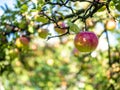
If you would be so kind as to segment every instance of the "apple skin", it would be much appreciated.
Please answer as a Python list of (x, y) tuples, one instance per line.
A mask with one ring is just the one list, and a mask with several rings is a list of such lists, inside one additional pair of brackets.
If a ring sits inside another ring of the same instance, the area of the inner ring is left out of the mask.
[(75, 37), (74, 42), (75, 47), (81, 52), (91, 52), (95, 50), (98, 44), (98, 39), (96, 35), (92, 32), (86, 31), (81, 31), (83, 32), (79, 32)]
[(112, 19), (110, 21), (109, 19), (106, 23), (105, 27), (106, 29), (111, 31), (115, 29), (116, 27), (116, 21)]
[[(55, 30), (58, 34), (64, 34), (65, 32), (67, 32), (67, 29), (61, 29), (61, 28), (65, 28), (66, 26), (64, 22), (58, 22), (58, 25), (60, 26), (58, 27), (55, 25)], [(59, 27), (61, 27), (59, 28)]]
[(28, 46), (29, 42), (29, 39), (27, 37), (23, 36), (21, 37), (16, 39), (15, 44), (18, 48), (22, 48), (23, 47)]
[(49, 33), (47, 29), (39, 29), (38, 32), (39, 37), (44, 38), (45, 39), (48, 35)]

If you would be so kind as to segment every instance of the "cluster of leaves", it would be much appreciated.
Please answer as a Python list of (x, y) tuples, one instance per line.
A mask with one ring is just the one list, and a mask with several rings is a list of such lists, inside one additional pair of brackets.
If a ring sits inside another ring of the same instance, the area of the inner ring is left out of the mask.
[[(37, 89), (48, 90), (46, 89), (53, 90), (58, 89), (77, 90), (81, 89), (82, 90), (95, 90), (96, 88), (100, 90), (120, 90), (120, 77), (119, 79), (120, 71), (120, 64), (119, 66), (120, 59), (119, 57), (120, 53), (118, 43), (113, 47), (110, 46), (108, 34), (111, 33), (116, 35), (119, 42), (119, 33), (120, 33), (119, 28), (115, 30), (111, 32), (104, 30), (105, 29), (99, 31), (95, 29), (99, 23), (103, 25), (103, 29), (109, 17), (113, 19), (119, 20), (120, 17), (119, 13), (120, 9), (119, 7), (120, 5), (119, 0), (61, 0), (17, 0), (13, 11), (7, 5), (0, 7), (4, 10), (4, 14), (0, 18), (0, 53), (0, 71), (1, 77), (3, 81), (4, 87), (8, 90), (14, 89), (15, 90), (23, 89), (32, 90)], [(104, 54), (101, 50), (96, 51), (98, 57), (92, 57), (93, 53), (84, 54), (80, 53), (75, 57), (72, 51), (74, 47), (72, 41), (73, 43), (73, 37), (71, 41), (71, 35), (80, 32), (83, 28), (87, 28), (87, 30), (95, 32), (100, 38), (104, 33), (106, 33), (108, 45), (108, 52), (104, 50)], [(52, 41), (51, 40), (52, 44), (46, 42), (42, 43), (42, 39), (38, 39), (36, 44), (33, 46), (33, 42), (39, 35), (42, 29), (47, 29), (49, 32), (48, 36), (44, 35), (46, 36), (49, 42), (53, 37), (60, 37), (61, 43), (57, 44)], [(15, 43), (17, 39), (22, 36), (29, 38), (30, 44), (26, 47), (18, 48)], [(53, 31), (48, 28), (52, 25), (54, 30), (56, 27), (60, 29), (64, 29), (68, 30), (65, 33), (53, 35), (51, 31)], [(69, 34), (67, 43), (63, 42), (61, 36)], [(66, 26), (62, 27), (57, 23), (64, 22)], [(119, 26), (119, 21), (118, 21), (118, 28)], [(38, 46), (35, 45), (38, 44)]]

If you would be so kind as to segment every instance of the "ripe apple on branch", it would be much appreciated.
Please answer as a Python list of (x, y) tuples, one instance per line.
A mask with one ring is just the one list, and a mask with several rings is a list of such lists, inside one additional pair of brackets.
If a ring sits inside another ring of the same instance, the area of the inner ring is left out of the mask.
[(111, 19), (106, 22), (105, 27), (106, 29), (111, 31), (115, 29), (116, 27), (116, 21), (112, 19)]
[(80, 33), (76, 34), (74, 41), (74, 44), (77, 49), (81, 52), (91, 52), (96, 49), (96, 48), (98, 44), (98, 39), (96, 35), (92, 32), (88, 31), (81, 31), (83, 32), (78, 32)]
[(30, 41), (27, 37), (23, 36), (21, 36), (21, 37), (16, 39), (15, 44), (18, 48), (20, 48), (28, 46)]
[(59, 34), (63, 34), (67, 32), (66, 26), (64, 22), (58, 22), (57, 25), (55, 23), (55, 31)]

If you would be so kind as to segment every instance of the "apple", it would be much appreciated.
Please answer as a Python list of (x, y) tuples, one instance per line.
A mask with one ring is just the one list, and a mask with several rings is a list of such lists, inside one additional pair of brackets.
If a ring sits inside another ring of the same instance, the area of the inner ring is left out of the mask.
[(30, 46), (31, 50), (35, 51), (36, 50), (37, 50), (38, 47), (37, 44), (33, 44)]
[(46, 38), (47, 37), (49, 33), (47, 29), (39, 29), (38, 32), (39, 37), (44, 38)]
[(18, 57), (19, 53), (19, 52), (18, 48), (13, 48), (9, 50), (9, 55), (13, 58)]
[(77, 48), (74, 48), (72, 52), (74, 56), (77, 56), (75, 57), (79, 56), (80, 52)]
[(96, 48), (98, 44), (98, 39), (96, 35), (97, 34), (95, 34), (92, 32), (87, 31), (84, 31), (77, 33), (74, 40), (74, 44), (77, 49), (81, 52), (91, 52), (96, 49)]
[(87, 27), (93, 27), (94, 25), (94, 20), (93, 22), (92, 18), (88, 18), (87, 20), (86, 18), (86, 23)]
[[(59, 27), (57, 27), (57, 25), (55, 25), (55, 30), (58, 34), (63, 34), (67, 32), (67, 29), (65, 28), (66, 26), (64, 22), (58, 22)], [(60, 28), (59, 28), (60, 27)]]
[(111, 31), (115, 29), (116, 27), (116, 21), (112, 19), (111, 19), (107, 21), (105, 27), (107, 30), (111, 30)]
[(21, 36), (21, 37), (16, 39), (15, 44), (18, 48), (21, 48), (25, 46), (28, 46), (29, 42), (29, 39), (27, 37), (23, 36)]

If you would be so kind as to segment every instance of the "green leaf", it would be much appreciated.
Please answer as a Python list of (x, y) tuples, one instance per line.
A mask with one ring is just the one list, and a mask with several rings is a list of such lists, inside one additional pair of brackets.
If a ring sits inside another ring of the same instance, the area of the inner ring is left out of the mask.
[(117, 10), (120, 11), (120, 5), (119, 0), (113, 0), (114, 5)]
[(28, 30), (30, 33), (34, 33), (34, 29), (32, 25), (31, 27), (29, 24)]
[(116, 3), (118, 4), (115, 4), (116, 9), (119, 11), (120, 11), (120, 3)]
[(86, 85), (85, 88), (85, 90), (93, 90), (93, 89), (92, 85)]
[(36, 16), (35, 19), (37, 22), (40, 22), (44, 23), (48, 22), (48, 19), (42, 16)]
[(80, 31), (79, 27), (75, 24), (71, 22), (68, 22), (68, 24), (70, 28), (70, 30), (76, 33), (78, 33)]
[(58, 14), (64, 19), (65, 18), (62, 12), (57, 12), (57, 14)]
[(23, 29), (26, 28), (26, 21), (22, 20), (24, 21), (22, 21), (18, 24), (19, 28)]
[(23, 4), (20, 10), (22, 13), (26, 12), (28, 10), (28, 6), (24, 4), (24, 6)]

